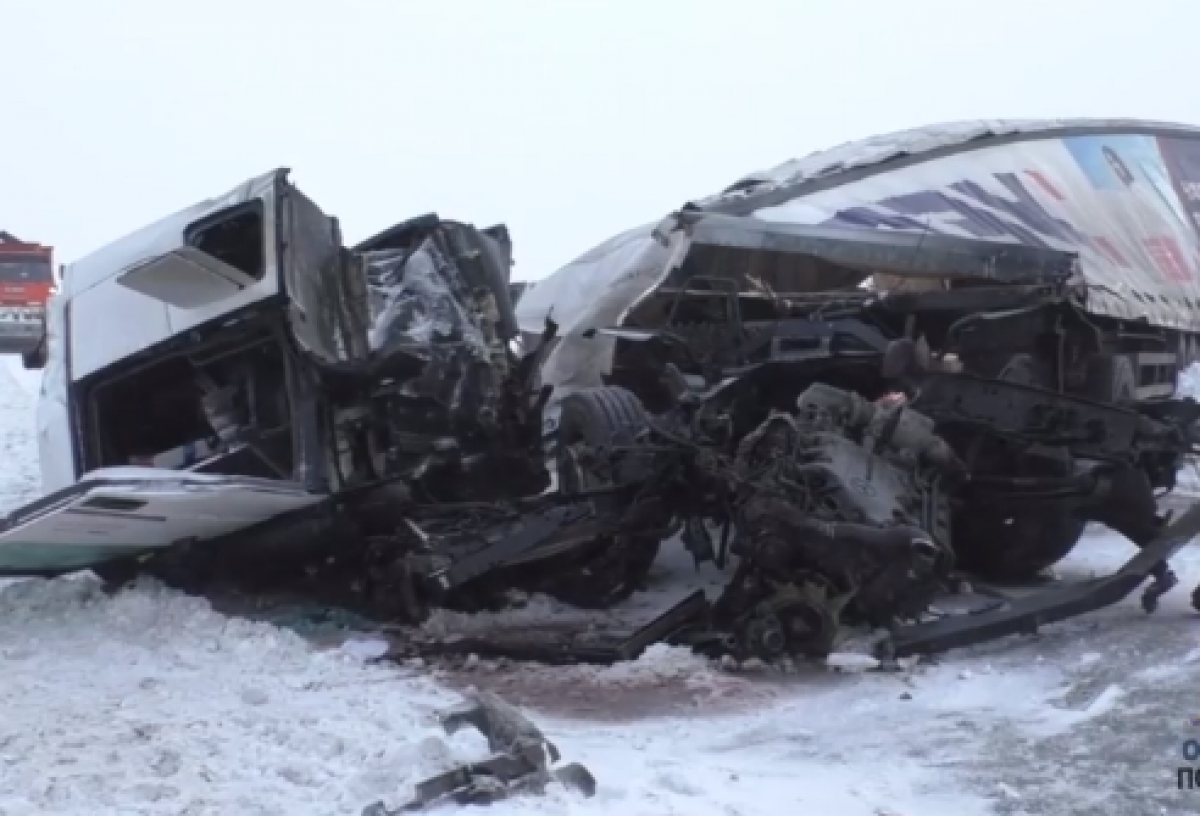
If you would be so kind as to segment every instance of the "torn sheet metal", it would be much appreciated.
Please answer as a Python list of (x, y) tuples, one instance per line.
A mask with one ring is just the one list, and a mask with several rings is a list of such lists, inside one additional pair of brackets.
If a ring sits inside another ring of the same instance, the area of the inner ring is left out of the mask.
[(368, 341), (370, 353), (379, 359), (398, 352), (428, 361), (435, 357), (434, 347), (458, 346), (482, 360), (504, 357), (505, 344), (519, 334), (510, 289), (511, 247), (506, 230), (501, 225), (480, 231), (470, 226), (440, 219), (434, 213), (399, 224), (355, 247), (354, 256), (359, 268), (352, 275), (365, 279), (368, 299)]
[(481, 330), (471, 319), (452, 287), (453, 268), (430, 243), (426, 242), (417, 251), (391, 250), (365, 254), (363, 258), (369, 283), (371, 320), (369, 343), (371, 352), (383, 356), (399, 350), (429, 361), (433, 356), (432, 346), (440, 344), (459, 344), (483, 360), (488, 356), (488, 347)]
[(1068, 252), (957, 237), (875, 233), (847, 228), (781, 223), (688, 210), (665, 219), (648, 234), (628, 233), (554, 276), (521, 299), (517, 312), (526, 334), (533, 332), (536, 318), (550, 313), (571, 327), (549, 356), (542, 372), (544, 381), (556, 387), (558, 398), (579, 388), (597, 387), (611, 370), (616, 335), (608, 328), (628, 321), (635, 325), (652, 294), (668, 287), (682, 288), (699, 275), (731, 285), (731, 291), (761, 295), (855, 291), (875, 272), (890, 272), (903, 278), (966, 279), (1005, 284), (1055, 285), (1067, 282), (1076, 268), (1076, 259)]
[(291, 302), (290, 329), (300, 346), (319, 359), (331, 364), (363, 360), (367, 353), (365, 338), (367, 325), (364, 287), (356, 276), (346, 274), (346, 259), (341, 248), (340, 237), (335, 221), (324, 213), (314, 202), (293, 186), (289, 186), (284, 204), (289, 215), (284, 224), (288, 234), (285, 250), (284, 274), (286, 290)]
[(439, 716), (446, 733), (452, 735), (465, 726), (472, 726), (486, 738), (491, 755), (487, 758), (462, 765), (416, 784), (413, 797), (397, 809), (389, 811), (381, 802), (368, 806), (362, 816), (382, 816), (424, 810), (446, 801), (462, 804), (490, 804), (524, 793), (543, 793), (553, 780), (590, 798), (596, 791), (596, 780), (584, 766), (574, 763), (553, 767), (561, 758), (557, 747), (542, 734), (541, 730), (517, 709), (492, 692), (470, 690), (463, 702)]
[[(930, 277), (938, 280), (967, 279), (997, 283), (1065, 283), (1076, 269), (1073, 254), (1039, 247), (951, 236), (867, 231), (847, 227), (770, 222), (753, 218), (689, 211), (677, 215), (678, 225), (686, 230), (689, 256), (703, 248), (724, 248), (766, 253), (801, 255), (860, 272), (864, 278), (870, 274), (887, 273), (903, 277)], [(828, 288), (846, 288), (845, 282), (830, 281)], [(775, 290), (796, 291), (776, 285)], [(679, 268), (688, 266), (684, 259)], [(743, 267), (736, 272), (747, 274)]]
[(500, 237), (430, 215), (404, 224), (367, 243), (368, 247), (382, 244), (386, 248), (361, 250), (353, 255), (351, 276), (365, 281), (367, 326), (366, 346), (375, 366), (406, 368), (404, 360), (420, 363), (420, 373), (399, 387), (404, 395), (431, 398), (470, 419), (480, 418), (480, 411), (497, 412), (501, 385), (511, 365), (509, 342), (518, 334), (509, 294), (509, 247), (502, 227), (491, 228)]
[(0, 520), (0, 575), (51, 575), (76, 570), (122, 557), (146, 553), (190, 540), (206, 540), (247, 528), (283, 514), (315, 505), (326, 497), (310, 494), (297, 485), (266, 479), (206, 475), (138, 468), (117, 468), (93, 472), (74, 485), (26, 505)]
[(547, 318), (551, 318), (560, 326), (560, 338), (541, 369), (543, 382), (556, 387), (556, 398), (578, 389), (601, 386), (604, 375), (610, 373), (615, 340), (611, 337), (585, 337), (590, 330), (616, 325), (634, 302), (660, 283), (666, 271), (670, 254), (665, 244), (653, 236), (655, 225), (651, 224), (621, 234), (582, 256), (525, 293), (520, 300), (516, 312), (521, 331), (528, 337), (541, 333)]
[[(1200, 331), (1200, 129), (1180, 125), (1122, 120), (1007, 121), (987, 121), (933, 126), (854, 142), (745, 178), (722, 193), (689, 206), (696, 212), (746, 217), (785, 224), (835, 227), (880, 233), (952, 236), (1076, 254), (1089, 311)], [(618, 324), (620, 317), (662, 281), (661, 266), (679, 263), (670, 246), (680, 240), (665, 232), (656, 243), (652, 224), (615, 237), (555, 273), (523, 297), (517, 311), (524, 331), (537, 331), (541, 319), (552, 311), (568, 337)], [(612, 339), (593, 342), (566, 339), (547, 364), (546, 381), (560, 387), (588, 386), (611, 370)]]
[(1200, 297), (1200, 129), (1161, 123), (1097, 120), (943, 125), (857, 142), (783, 166), (737, 185), (742, 194), (707, 200), (701, 207), (771, 221), (980, 238), (1078, 253), (1082, 279), (1089, 285), (1089, 307), (1098, 313), (1179, 328), (1200, 329), (1195, 307)]

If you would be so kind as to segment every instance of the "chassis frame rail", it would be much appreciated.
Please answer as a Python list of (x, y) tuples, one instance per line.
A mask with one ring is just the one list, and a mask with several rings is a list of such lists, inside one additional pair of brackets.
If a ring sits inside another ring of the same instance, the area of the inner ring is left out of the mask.
[(879, 647), (893, 657), (942, 651), (976, 644), (1015, 634), (1034, 634), (1043, 625), (1082, 615), (1121, 602), (1148, 579), (1154, 577), (1166, 562), (1200, 534), (1200, 502), (1196, 502), (1169, 524), (1147, 545), (1115, 573), (1106, 577), (1042, 591), (971, 614), (953, 616), (930, 622), (900, 627)]

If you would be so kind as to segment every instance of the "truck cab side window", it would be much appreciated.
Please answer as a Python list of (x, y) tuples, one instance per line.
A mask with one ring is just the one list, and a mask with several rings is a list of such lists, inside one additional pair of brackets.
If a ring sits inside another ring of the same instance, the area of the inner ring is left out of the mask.
[(188, 244), (220, 260), (257, 280), (262, 280), (265, 271), (264, 230), (262, 213), (260, 206), (236, 207), (218, 214), (194, 225), (187, 230), (186, 240)]

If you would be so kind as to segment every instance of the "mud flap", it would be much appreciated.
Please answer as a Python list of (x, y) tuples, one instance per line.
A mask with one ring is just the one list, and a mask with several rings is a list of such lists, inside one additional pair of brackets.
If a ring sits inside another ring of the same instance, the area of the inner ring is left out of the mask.
[(1200, 533), (1200, 502), (1193, 504), (1119, 570), (1106, 577), (1042, 591), (972, 614), (952, 616), (936, 621), (900, 627), (883, 647), (896, 657), (935, 652), (967, 646), (1015, 634), (1033, 634), (1040, 626), (1091, 612), (1120, 602), (1152, 576), (1160, 564), (1164, 564)]
[(53, 576), (126, 557), (147, 553), (186, 541), (205, 540), (241, 530), (283, 514), (312, 506), (326, 498), (292, 483), (252, 478), (206, 475), (136, 468), (121, 468), (93, 473), (79, 482), (10, 512), (0, 522), (0, 576)]

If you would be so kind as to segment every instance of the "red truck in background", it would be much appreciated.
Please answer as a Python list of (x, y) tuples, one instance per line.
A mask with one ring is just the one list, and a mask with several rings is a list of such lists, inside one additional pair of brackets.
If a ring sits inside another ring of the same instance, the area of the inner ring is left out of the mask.
[(53, 248), (20, 240), (10, 233), (0, 230), (0, 354), (21, 354), (26, 368), (41, 368), (44, 364), (47, 302), (57, 287), (53, 269)]

